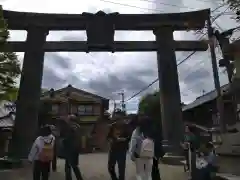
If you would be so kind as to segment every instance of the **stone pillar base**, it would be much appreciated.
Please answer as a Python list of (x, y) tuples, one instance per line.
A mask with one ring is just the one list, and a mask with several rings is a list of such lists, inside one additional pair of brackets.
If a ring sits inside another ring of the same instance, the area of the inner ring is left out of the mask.
[(175, 143), (173, 143), (167, 140), (163, 140), (162, 144), (164, 152), (167, 154), (171, 154), (173, 156), (182, 156), (183, 152), (182, 154), (182, 147), (181, 149), (180, 144), (178, 145)]

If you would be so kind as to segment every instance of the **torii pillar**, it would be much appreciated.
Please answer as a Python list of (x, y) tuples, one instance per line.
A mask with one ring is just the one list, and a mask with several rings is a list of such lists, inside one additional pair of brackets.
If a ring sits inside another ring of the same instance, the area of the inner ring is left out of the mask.
[(173, 30), (171, 26), (167, 27), (161, 27), (153, 31), (156, 37), (157, 49), (158, 74), (159, 80), (160, 99), (161, 107), (161, 117), (162, 125), (163, 139), (169, 148), (174, 151), (179, 151), (180, 145), (181, 140), (182, 142), (183, 134), (183, 124), (182, 117), (181, 100), (179, 84), (177, 65), (174, 44)]
[[(27, 153), (30, 150), (25, 148), (30, 148), (38, 130), (38, 111), (40, 103), (41, 88), (43, 71), (44, 61), (44, 51), (43, 47), (47, 36), (49, 31), (41, 27), (34, 26), (28, 29), (27, 37), (26, 42), (27, 50), (24, 55), (24, 58), (19, 91), (16, 106), (16, 114), (15, 127), (13, 133), (13, 141), (10, 147), (10, 155), (11, 155), (17, 158), (27, 158)], [(29, 120), (30, 117), (33, 120)]]

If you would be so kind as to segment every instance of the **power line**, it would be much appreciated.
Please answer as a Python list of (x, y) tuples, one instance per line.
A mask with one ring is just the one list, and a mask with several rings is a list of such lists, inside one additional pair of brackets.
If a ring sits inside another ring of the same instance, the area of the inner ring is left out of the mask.
[[(132, 99), (141, 93), (146, 90), (154, 84), (160, 79), (158, 78), (156, 79), (147, 86), (142, 89), (137, 93), (136, 93), (125, 101), (126, 102)], [(191, 53), (185, 58), (176, 65), (178, 66), (180, 65), (187, 60), (198, 51), (195, 51)], [(228, 8), (226, 10), (219, 14), (214, 18), (213, 19), (212, 21), (214, 22), (215, 21), (221, 16), (221, 14), (225, 13)], [(207, 33), (207, 32), (203, 34), (200, 39), (206, 35)], [(218, 9), (217, 7), (215, 10)]]
[[(146, 90), (158, 81), (159, 79), (158, 78), (155, 80), (147, 86), (145, 87), (137, 93), (132, 96), (125, 101), (126, 102), (132, 99), (141, 93)], [(177, 64), (177, 66), (181, 65), (181, 64), (191, 57), (192, 55), (196, 53), (196, 51), (195, 51), (190, 54), (184, 59)]]
[[(184, 90), (184, 91), (189, 92), (187, 91), (192, 91), (194, 88), (195, 87), (199, 84), (195, 84), (190, 87)], [(220, 72), (219, 75), (224, 75), (225, 73), (224, 72)], [(205, 80), (200, 80), (200, 82), (205, 82)], [(211, 89), (211, 91), (212, 91), (212, 90)]]
[(117, 5), (121, 5), (122, 6), (136, 8), (149, 11), (149, 10), (152, 11), (161, 12), (165, 12), (163, 10), (157, 9), (145, 8), (132, 5), (121, 3), (111, 1), (105, 0), (98, 0), (100, 1), (113, 4)]
[[(121, 5), (122, 6), (135, 8), (150, 11), (148, 10), (158, 12), (163, 12), (163, 13), (166, 11), (158, 9), (154, 8), (156, 9), (150, 8), (146, 8), (133, 5), (126, 4), (124, 3), (120, 3), (107, 0), (98, 0), (100, 1), (113, 4), (117, 5)], [(161, 3), (157, 2), (160, 4), (171, 6), (178, 6), (178, 5), (163, 3)], [(224, 6), (225, 4), (226, 6), (226, 3), (222, 3), (217, 9), (218, 9)], [(141, 1), (143, 1), (150, 2), (145, 0), (140, 0)], [(216, 10), (214, 10), (210, 12), (214, 13), (212, 12)], [(191, 7), (188, 7), (188, 8), (192, 9), (191, 8)], [(199, 0), (197, 1), (201, 1), (203, 0)], [(185, 7), (186, 8), (187, 8), (187, 6)], [(152, 0), (151, 2), (153, 2)], [(181, 8), (180, 6), (179, 8)]]
[[(149, 2), (150, 3), (159, 4), (167, 6), (175, 7), (180, 8), (184, 8), (189, 9), (196, 10), (196, 8), (183, 5), (179, 5), (171, 4), (163, 2), (158, 2), (150, 0), (138, 0), (140, 1)], [(195, 1), (209, 2), (211, 1), (203, 0), (197, 0)]]
[(180, 8), (184, 8), (196, 10), (196, 8), (185, 6), (184, 5), (182, 6), (177, 5), (173, 4), (165, 3), (166, 2), (162, 3), (164, 2), (159, 2), (148, 0), (138, 0), (141, 1), (148, 2), (156, 4), (156, 5), (159, 4), (167, 6), (175, 7)]
[[(146, 90), (154, 84), (160, 79), (158, 78), (156, 79), (147, 86), (145, 87), (137, 93), (132, 96), (125, 101), (126, 102), (132, 99), (143, 92), (144, 91)], [(183, 63), (187, 60), (198, 51), (194, 51), (191, 53), (177, 64), (177, 66), (181, 65)], [(206, 35), (206, 33), (200, 37), (200, 39), (205, 35)]]

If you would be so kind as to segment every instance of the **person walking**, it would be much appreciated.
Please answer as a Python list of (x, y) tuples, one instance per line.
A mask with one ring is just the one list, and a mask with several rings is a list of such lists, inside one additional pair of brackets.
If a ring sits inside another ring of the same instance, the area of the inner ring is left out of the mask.
[(188, 125), (185, 126), (184, 140), (181, 144), (182, 147), (184, 151), (184, 155), (186, 160), (186, 165), (187, 169), (185, 170), (189, 170), (190, 165), (189, 158), (189, 149), (190, 143), (193, 148), (194, 146), (194, 149), (198, 148), (199, 144), (196, 136), (194, 133), (193, 127)]
[(62, 146), (64, 155), (65, 163), (65, 179), (68, 180), (72, 180), (72, 175), (71, 171), (73, 170), (77, 180), (83, 180), (81, 172), (78, 166), (79, 157), (80, 145), (79, 146), (80, 140), (78, 139), (78, 135), (77, 133), (80, 129), (78, 124), (73, 121), (77, 118), (76, 117), (75, 115), (70, 115), (64, 120), (66, 121), (66, 125), (64, 129), (63, 135)]
[(129, 152), (132, 161), (134, 161), (136, 166), (136, 176), (137, 180), (151, 180), (152, 178), (152, 170), (153, 160), (155, 157), (156, 159), (154, 150), (155, 150), (154, 144), (153, 133), (152, 133), (150, 128), (148, 125), (147, 118), (139, 118), (139, 124), (137, 128), (133, 131), (130, 143)]
[(31, 150), (29, 154), (28, 159), (30, 163), (33, 163), (33, 180), (48, 180), (50, 175), (50, 169), (51, 163), (53, 159), (54, 153), (54, 149), (55, 137), (52, 135), (51, 130), (49, 126), (45, 126), (43, 127), (42, 127), (39, 134), (40, 134), (36, 139), (32, 146)]
[[(116, 123), (112, 125), (108, 134), (107, 139), (110, 145), (110, 148), (108, 156), (108, 170), (112, 180), (125, 180), (126, 158), (126, 156), (128, 147), (128, 143), (130, 139), (130, 137), (126, 130), (125, 125), (124, 123), (120, 122), (123, 119), (118, 119)], [(118, 172), (119, 176), (117, 177), (115, 170), (115, 165), (118, 164)]]

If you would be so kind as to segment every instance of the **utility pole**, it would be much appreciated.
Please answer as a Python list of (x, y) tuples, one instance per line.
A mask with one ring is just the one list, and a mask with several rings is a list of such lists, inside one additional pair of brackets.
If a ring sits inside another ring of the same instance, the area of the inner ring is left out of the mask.
[[(233, 64), (234, 59), (233, 54), (229, 53), (228, 48), (230, 45), (230, 38), (236, 28), (233, 28), (226, 31), (220, 33), (217, 29), (214, 33), (214, 34), (219, 43), (222, 52), (223, 58), (224, 59), (219, 60), (219, 67), (225, 67), (227, 72), (229, 83), (230, 85), (232, 82), (232, 81), (234, 73), (234, 62)], [(234, 92), (233, 95), (231, 97), (231, 101), (234, 113), (234, 121), (237, 122), (238, 118), (239, 118), (237, 112), (237, 106), (236, 95)]]
[(227, 52), (226, 51), (226, 47), (229, 47), (230, 43), (230, 38), (228, 38), (232, 35), (235, 28), (231, 29), (230, 29), (221, 33), (217, 30), (214, 33), (214, 35), (219, 43), (223, 56), (223, 59), (219, 60), (219, 67), (224, 67), (226, 68), (229, 82), (230, 84), (232, 81), (234, 66), (232, 62), (230, 61), (233, 61), (233, 56)]
[(220, 83), (219, 78), (217, 62), (216, 58), (215, 49), (214, 41), (215, 37), (214, 35), (214, 31), (212, 27), (210, 17), (207, 22), (208, 35), (209, 41), (209, 45), (211, 56), (212, 65), (213, 73), (214, 82), (216, 91), (217, 91), (217, 106), (220, 128), (222, 133), (226, 132), (226, 124), (224, 118), (224, 107), (222, 95)]
[(122, 112), (126, 112), (126, 111), (125, 107), (126, 109), (125, 102), (125, 95), (124, 91), (121, 92), (117, 94), (121, 95), (121, 104)]

